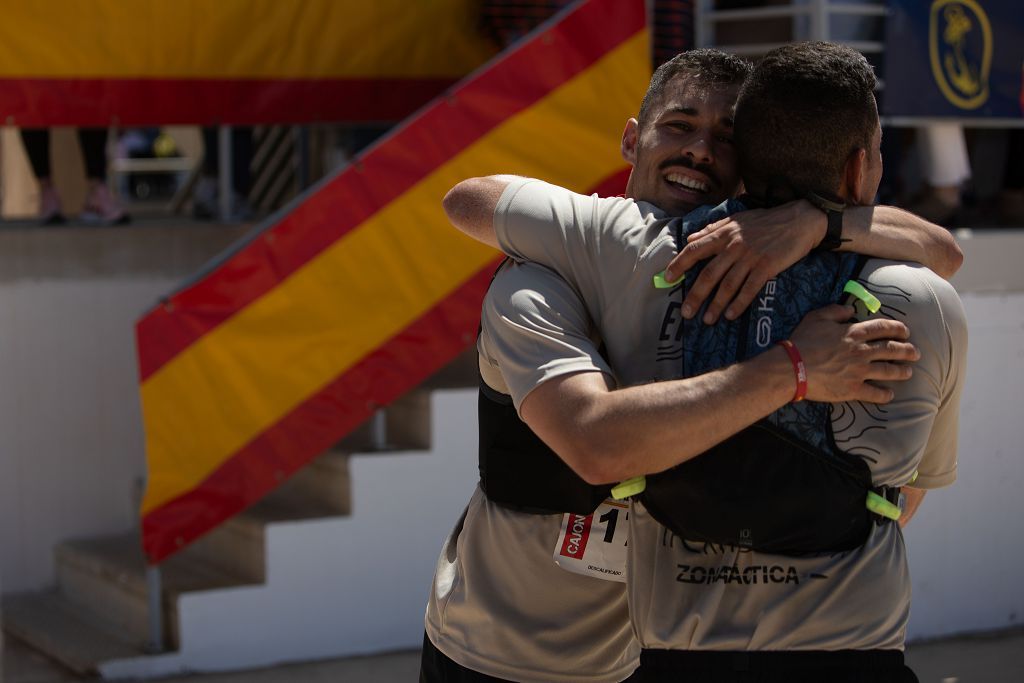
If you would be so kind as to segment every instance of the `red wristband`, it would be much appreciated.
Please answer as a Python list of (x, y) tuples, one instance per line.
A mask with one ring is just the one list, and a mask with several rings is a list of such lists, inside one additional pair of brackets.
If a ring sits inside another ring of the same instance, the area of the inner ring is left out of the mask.
[(796, 346), (790, 340), (784, 340), (777, 343), (783, 347), (790, 359), (793, 366), (796, 378), (796, 390), (792, 402), (795, 403), (804, 399), (808, 390), (806, 368), (802, 358)]

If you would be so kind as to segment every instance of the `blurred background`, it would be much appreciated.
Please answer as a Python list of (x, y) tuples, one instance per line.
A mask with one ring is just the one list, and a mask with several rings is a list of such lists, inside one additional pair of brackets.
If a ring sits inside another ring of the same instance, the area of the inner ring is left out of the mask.
[[(620, 193), (628, 171), (617, 152), (623, 122), (635, 113), (653, 67), (686, 48), (712, 46), (752, 58), (791, 40), (843, 41), (864, 53), (879, 74), (885, 172), (878, 199), (916, 212), (954, 231), (967, 258), (954, 280), (970, 320), (969, 370), (961, 417), (959, 482), (929, 497), (906, 534), (914, 583), (909, 652), (923, 680), (1021, 680), (1020, 627), (1023, 621), (1024, 429), (1017, 400), (1024, 375), (1024, 15), (1017, 0), (582, 0), (287, 1), (214, 0), (40, 0), (3, 4), (0, 34), (0, 578), (4, 678), (22, 683), (83, 677), (147, 678), (340, 658), (356, 667), (336, 680), (408, 680), (414, 671), (428, 587), (439, 547), (476, 483), (475, 338), (480, 299), (498, 256), (448, 229), (439, 205), (445, 189), (466, 176), (506, 172), (536, 176), (583, 192)], [(401, 651), (391, 674), (361, 656)], [(315, 679), (308, 669), (282, 669), (284, 678)]]

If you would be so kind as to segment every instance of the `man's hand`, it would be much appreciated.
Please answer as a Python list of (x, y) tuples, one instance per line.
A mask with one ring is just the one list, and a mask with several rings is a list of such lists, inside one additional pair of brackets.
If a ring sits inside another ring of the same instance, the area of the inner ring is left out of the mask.
[(904, 495), (905, 499), (905, 503), (904, 510), (899, 520), (899, 524), (901, 528), (905, 528), (917, 511), (927, 491), (922, 489), (906, 485), (901, 487), (901, 491)]
[[(752, 303), (767, 281), (808, 254), (824, 237), (827, 222), (824, 213), (805, 200), (798, 200), (771, 209), (743, 211), (710, 225), (688, 237), (688, 243), (669, 265), (665, 275), (670, 282), (678, 279), (701, 260), (711, 259), (694, 283), (684, 302), (682, 313), (685, 318), (692, 318), (717, 287), (717, 292), (707, 308), (703, 322), (713, 324), (725, 310), (726, 319), (735, 319)], [(880, 258), (919, 262), (948, 280), (962, 265), (963, 255), (956, 241), (948, 231), (900, 209), (884, 206), (850, 206), (844, 213), (842, 250)]]
[(701, 260), (711, 258), (691, 288), (683, 304), (682, 314), (686, 318), (692, 318), (717, 285), (718, 289), (703, 318), (704, 323), (713, 324), (724, 309), (726, 319), (735, 319), (750, 305), (767, 281), (805, 256), (821, 241), (826, 225), (824, 214), (806, 201), (797, 201), (769, 210), (756, 209), (741, 212), (711, 224), (689, 236), (687, 244), (666, 268), (666, 280), (675, 281)]
[(862, 322), (848, 323), (854, 312), (853, 307), (832, 305), (809, 313), (797, 327), (791, 339), (801, 354), (807, 371), (808, 400), (825, 402), (861, 401), (880, 404), (892, 401), (893, 393), (890, 389), (874, 385), (871, 381), (900, 381), (909, 379), (912, 373), (911, 367), (903, 363), (917, 361), (921, 356), (916, 347), (906, 341), (909, 337), (909, 329), (901, 322), (885, 319), (874, 319)]

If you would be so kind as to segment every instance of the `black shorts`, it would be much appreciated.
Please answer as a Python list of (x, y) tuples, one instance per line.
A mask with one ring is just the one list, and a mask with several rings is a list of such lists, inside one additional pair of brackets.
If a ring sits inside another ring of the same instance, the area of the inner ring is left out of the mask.
[(905, 665), (902, 651), (892, 650), (726, 652), (663, 650), (644, 650), (641, 654), (642, 682), (650, 683), (824, 683), (918, 683), (918, 679), (911, 669)]
[[(473, 671), (456, 663), (435, 647), (425, 633), (421, 658), (420, 683), (514, 683), (505, 679), (500, 679)], [(637, 671), (622, 683), (638, 683), (643, 680)]]

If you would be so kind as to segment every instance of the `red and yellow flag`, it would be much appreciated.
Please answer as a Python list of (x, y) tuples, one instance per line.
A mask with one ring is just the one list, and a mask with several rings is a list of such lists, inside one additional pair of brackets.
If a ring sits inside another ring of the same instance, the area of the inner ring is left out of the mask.
[(496, 261), (495, 252), (461, 235), (448, 225), (440, 203), (446, 190), (463, 178), (495, 172), (539, 177), (577, 190), (623, 190), (626, 167), (619, 154), (619, 138), (627, 117), (635, 115), (651, 74), (644, 0), (590, 0), (575, 7), (450, 91), (311, 193), (287, 215), (235, 249), (193, 283), (170, 296), (138, 322), (137, 333), (149, 476), (142, 508), (145, 550), (151, 562), (159, 561), (260, 498), (313, 457), (320, 454), (386, 404), (419, 384), (474, 341), (483, 294)]
[(478, 30), (479, 0), (375, 0), (371, 2), (324, 0), (35, 0), (4, 3), (0, 24), (0, 115), (5, 122), (19, 126), (90, 125), (239, 124), (402, 119), (495, 54), (498, 48)]

